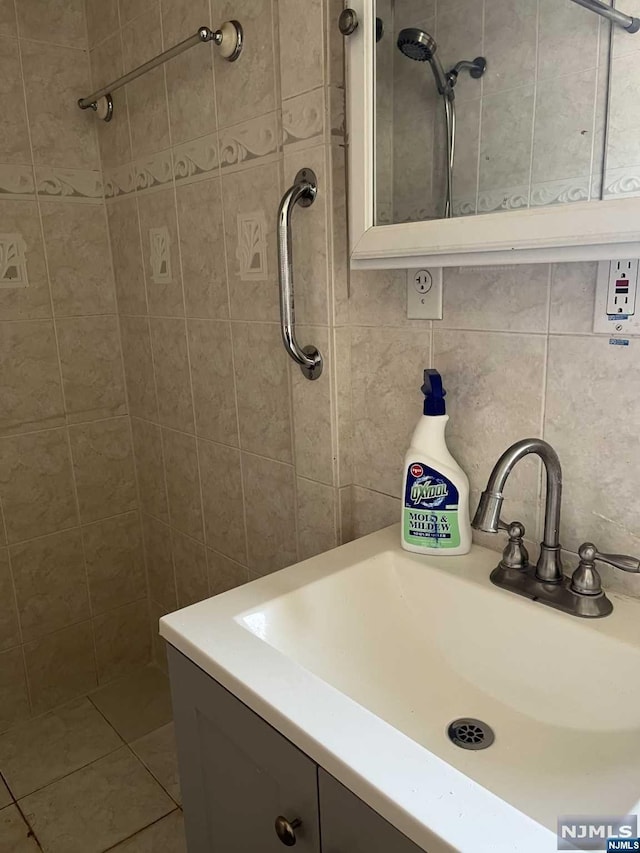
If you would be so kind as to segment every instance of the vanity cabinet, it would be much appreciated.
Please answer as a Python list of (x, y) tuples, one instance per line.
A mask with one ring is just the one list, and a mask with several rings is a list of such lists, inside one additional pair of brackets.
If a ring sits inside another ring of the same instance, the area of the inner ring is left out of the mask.
[[(288, 845), (302, 853), (425, 853), (223, 687), (170, 645), (168, 652), (188, 853), (279, 853)], [(280, 826), (281, 838), (276, 831), (276, 818), (283, 818)]]

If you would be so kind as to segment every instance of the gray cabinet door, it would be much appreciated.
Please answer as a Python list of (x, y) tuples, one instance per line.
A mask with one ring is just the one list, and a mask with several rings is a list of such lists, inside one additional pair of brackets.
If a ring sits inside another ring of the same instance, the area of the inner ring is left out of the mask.
[(296, 831), (295, 850), (301, 853), (320, 853), (317, 795), (317, 766), (293, 745), (221, 686), (176, 650), (169, 646), (169, 661), (188, 849), (189, 853), (281, 853), (286, 847), (276, 834), (274, 824), (278, 816), (303, 821)]
[(418, 847), (377, 813), (335, 779), (319, 768), (319, 792), (322, 833), (322, 853), (425, 853)]

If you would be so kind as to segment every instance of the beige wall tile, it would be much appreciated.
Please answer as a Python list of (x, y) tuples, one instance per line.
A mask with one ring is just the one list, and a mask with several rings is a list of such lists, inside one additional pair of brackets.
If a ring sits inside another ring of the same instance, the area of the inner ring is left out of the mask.
[(24, 240), (26, 245), (27, 271), (29, 286), (17, 288), (0, 288), (0, 316), (2, 320), (31, 319), (50, 317), (52, 312), (44, 250), (40, 225), (40, 220), (37, 203), (30, 201), (0, 201), (0, 220), (3, 224), (3, 232), (20, 234)]
[(118, 322), (116, 316), (105, 316), (65, 319), (57, 322), (58, 341), (66, 408), (70, 422), (86, 421), (126, 414), (126, 398)]
[(443, 320), (433, 326), (445, 328), (540, 332), (546, 331), (549, 293), (549, 266), (544, 264), (518, 266), (516, 270), (512, 268), (467, 269), (463, 268), (446, 269), (444, 277)]
[[(222, 179), (223, 205), (225, 220), (226, 249), (231, 317), (238, 319), (259, 320), (279, 320), (279, 311), (277, 276), (277, 261), (276, 218), (273, 213), (278, 209), (281, 197), (279, 167), (273, 163), (225, 175)], [(242, 277), (240, 264), (243, 248), (239, 244), (239, 216), (250, 216), (262, 221), (264, 226), (265, 256), (265, 265), (260, 279)]]
[(359, 538), (400, 521), (401, 503), (399, 497), (392, 496), (355, 486), (353, 490), (353, 538)]
[(173, 555), (178, 601), (178, 606), (181, 608), (207, 598), (209, 594), (207, 566), (205, 547), (199, 542), (172, 529), (171, 534)]
[(97, 684), (92, 630), (89, 621), (63, 629), (42, 639), (30, 643), (24, 646), (26, 666), (32, 705), (34, 714), (39, 714), (93, 689)]
[(0, 492), (9, 542), (15, 542), (43, 535), (77, 525), (78, 521), (67, 435), (65, 430), (59, 429), (26, 435), (0, 439)]
[(289, 391), (288, 359), (282, 345), (278, 325), (233, 323), (232, 330), (240, 439), (241, 448), (284, 462), (292, 462), (291, 425)]
[(85, 0), (85, 9), (86, 13), (89, 47), (92, 47), (117, 31), (119, 27), (119, 21), (118, 0)]
[(229, 316), (228, 294), (225, 257), (221, 248), (224, 244), (224, 232), (222, 218), (222, 201), (219, 177), (176, 188), (176, 192), (186, 313), (189, 317), (225, 319)]
[(483, 100), (479, 184), (480, 189), (494, 190), (528, 183), (530, 176), (531, 143), (534, 109), (534, 89), (531, 85), (487, 96)]
[(147, 307), (142, 252), (139, 233), (139, 222), (136, 198), (125, 198), (107, 206), (118, 306), (121, 314), (147, 314)]
[[(86, 89), (90, 78), (88, 60), (86, 52), (49, 43), (22, 41), (22, 58), (34, 160), (36, 164), (82, 169), (94, 169), (99, 167), (99, 160), (94, 116), (78, 109), (77, 100)], [(52, 78), (56, 81), (55, 87), (49, 85)]]
[(58, 317), (100, 314), (115, 313), (115, 293), (106, 219), (104, 207), (96, 205), (75, 205), (53, 202), (41, 202), (41, 208), (54, 311)]
[(31, 157), (18, 45), (18, 40), (0, 37), (0, 97), (0, 109), (5, 117), (0, 128), (0, 162), (4, 164), (30, 164)]
[(22, 633), (24, 641), (34, 640), (88, 618), (90, 614), (87, 584), (80, 531), (76, 529), (58, 533), (10, 547), (10, 554)]
[(0, 413), (0, 433), (14, 433), (62, 425), (64, 421), (64, 410), (54, 327), (50, 321), (0, 323), (0, 393), (3, 403)]
[(131, 603), (146, 596), (146, 586), (144, 557), (140, 518), (136, 511), (124, 515), (90, 524), (82, 528), (82, 534), (92, 611), (94, 615)]
[(137, 504), (131, 435), (128, 419), (122, 418), (75, 426), (70, 428), (70, 435), (75, 477), (81, 520), (85, 523), (127, 512), (135, 508)]
[(166, 676), (151, 666), (147, 666), (95, 692), (90, 696), (91, 700), (120, 735), (129, 743), (152, 731), (171, 722), (171, 699), (169, 682)]
[(132, 432), (137, 476), (141, 507), (143, 511), (167, 523), (169, 519), (162, 447), (160, 430), (159, 426), (147, 422), (132, 418)]
[(551, 286), (550, 331), (560, 333), (591, 333), (593, 326), (593, 317), (598, 262), (583, 262), (585, 263), (557, 264), (552, 266)]
[(354, 539), (353, 506), (354, 505), (353, 492), (354, 487), (350, 486), (346, 486), (339, 489), (339, 544), (344, 544)]
[(400, 493), (403, 461), (412, 434), (422, 410), (423, 398), (420, 390), (423, 380), (423, 370), (430, 365), (430, 334), (426, 330), (408, 336), (404, 330), (353, 328), (353, 352), (358, 356), (353, 360), (352, 381), (353, 427), (353, 457), (354, 483), (393, 495)]
[(8, 552), (6, 548), (0, 548), (0, 649), (4, 650), (18, 645), (21, 641), (13, 582), (9, 562)]
[(337, 509), (336, 504), (337, 490), (328, 486), (298, 477), (296, 481), (297, 509), (298, 559), (303, 560), (336, 547), (338, 543), (337, 528)]
[(337, 467), (336, 484), (342, 486), (351, 484), (353, 479), (353, 418), (351, 384), (352, 357), (351, 346), (351, 329), (347, 327), (334, 329), (335, 382), (336, 381), (334, 425), (337, 443)]
[(535, 82), (536, 68), (537, 31), (537, 5), (531, 4), (524, 0), (485, 0), (485, 54), (493, 59), (488, 65), (483, 81), (484, 92), (493, 92)]
[(170, 611), (176, 610), (177, 604), (176, 589), (171, 546), (171, 531), (169, 527), (148, 516), (143, 516), (143, 529), (150, 598)]
[(208, 546), (241, 563), (246, 563), (245, 523), (244, 519), (242, 481), (239, 450), (199, 439), (198, 448), (202, 486), (203, 506), (206, 542)]
[(215, 595), (237, 587), (246, 583), (249, 579), (247, 568), (210, 549), (207, 549), (208, 579), (209, 577), (209, 591), (210, 595)]
[[(542, 395), (545, 357), (545, 338), (541, 336), (442, 331), (434, 333), (434, 366), (441, 372), (447, 393), (447, 411), (451, 419), (447, 428), (447, 441), (450, 450), (469, 478), (472, 492), (471, 502), (473, 507), (497, 459), (510, 444), (520, 439), (540, 435), (543, 400)], [(531, 458), (521, 462), (513, 472), (507, 485), (504, 517), (509, 520), (518, 519), (524, 523), (531, 539), (536, 531), (540, 474), (538, 460)], [(499, 413), (499, 429), (496, 429), (496, 413)], [(513, 394), (513, 387), (518, 387), (518, 394)]]
[[(391, 326), (400, 327), (409, 325), (416, 326), (417, 322), (407, 320), (406, 281), (406, 272), (402, 270), (379, 270), (365, 271), (353, 270), (350, 277), (349, 319), (352, 324), (363, 326)], [(421, 322), (418, 327), (423, 328), (425, 324)]]
[[(166, 316), (184, 316), (184, 306), (178, 242), (175, 194), (172, 186), (171, 188), (139, 196), (139, 203), (142, 246), (145, 270), (149, 313), (153, 315)], [(151, 241), (150, 230), (166, 228), (168, 232), (171, 270), (171, 280), (167, 283), (154, 281), (151, 260)]]
[(0, 731), (6, 730), (13, 723), (28, 716), (30, 709), (22, 649), (15, 648), (0, 653)]
[(280, 68), (282, 97), (286, 98), (322, 85), (324, 81), (324, 56), (323, 5), (322, 0), (313, 0), (305, 5), (304, 14), (300, 16), (300, 9), (295, 0), (278, 0), (278, 16), (280, 32)]
[(163, 428), (162, 436), (170, 520), (172, 526), (195, 539), (203, 541), (203, 527), (197, 454), (195, 437)]
[(195, 411), (196, 431), (199, 436), (230, 445), (237, 446), (239, 442), (230, 324), (225, 322), (202, 320), (188, 320), (187, 326)]
[(319, 379), (310, 382), (302, 373), (296, 364), (290, 363), (294, 435), (294, 445), (296, 470), (299, 475), (332, 485), (334, 481), (335, 458), (332, 423), (333, 414), (331, 397), (332, 365), (333, 360), (329, 342), (328, 329), (320, 327), (310, 327), (297, 325), (298, 340), (304, 344), (309, 343), (318, 348), (323, 358), (323, 372)]
[(150, 660), (151, 650), (151, 640), (148, 621), (148, 606), (146, 600), (141, 600), (105, 613), (94, 618), (93, 625), (95, 634), (98, 680), (101, 684), (122, 676), (145, 665)]
[[(134, 158), (166, 149), (170, 143), (167, 101), (164, 72), (164, 68), (156, 68), (127, 86), (127, 98), (131, 131), (132, 150)], [(162, 52), (162, 44), (159, 6), (155, 2), (149, 9), (149, 13), (137, 18), (131, 23), (124, 26), (122, 31), (125, 73), (137, 67)]]
[(120, 328), (129, 414), (154, 421), (158, 419), (158, 409), (149, 324), (148, 317), (129, 317), (125, 316), (120, 318)]
[(243, 453), (242, 467), (247, 525), (248, 553), (248, 568), (259, 574), (265, 574), (295, 563), (297, 558), (296, 535), (294, 470), (291, 466)]
[[(131, 162), (132, 158), (126, 89), (121, 89), (112, 93), (115, 120), (108, 122), (98, 121), (96, 125), (102, 167), (116, 167)], [(104, 3), (106, 16), (105, 25), (100, 37), (109, 36), (97, 47), (91, 50), (90, 57), (92, 77), (92, 87), (94, 91), (121, 77), (124, 72), (122, 41), (119, 29), (112, 35), (108, 35), (108, 27), (109, 3), (114, 3), (114, 0), (108, 0)], [(93, 4), (103, 0), (92, 0)]]
[(153, 354), (158, 398), (159, 418), (163, 425), (187, 432), (194, 432), (194, 422), (185, 321), (178, 319), (164, 319), (152, 318), (150, 322), (152, 348)]
[(43, 42), (53, 42), (58, 44), (81, 48), (86, 47), (86, 29), (84, 4), (83, 0), (20, 0), (16, 5), (18, 14), (18, 24), (21, 37), (33, 39)]
[(276, 106), (276, 60), (274, 54), (272, 4), (269, 0), (218, 0), (218, 16), (220, 21), (236, 19), (242, 22), (246, 44), (254, 44), (254, 50), (245, 50), (240, 62), (228, 63), (216, 52), (214, 58), (216, 81), (216, 94), (219, 127), (224, 127), (273, 110)]
[(158, 0), (118, 0), (120, 15), (120, 19), (123, 26), (128, 22), (144, 14), (150, 14), (158, 7)]
[(152, 662), (168, 676), (168, 665), (166, 643), (164, 639), (159, 632), (159, 619), (171, 611), (162, 607), (152, 600), (149, 601), (149, 616), (152, 650)]
[[(166, 70), (170, 125), (173, 144), (206, 135), (216, 130), (216, 115), (213, 79), (213, 45), (207, 44), (186, 52), (168, 64)], [(210, 24), (210, 13), (208, 0), (174, 0), (170, 2), (162, 2), (162, 19), (164, 43), (166, 49), (193, 34), (201, 26)], [(217, 26), (221, 22), (212, 22)]]
[[(629, 347), (611, 347), (606, 337), (552, 337), (550, 341), (546, 400), (545, 437), (559, 453), (564, 473), (563, 517), (561, 532), (563, 545), (574, 552), (583, 541), (593, 541), (602, 552), (640, 553), (640, 530), (636, 509), (636, 484), (640, 475), (640, 458), (635, 451), (639, 401), (640, 373), (633, 344)], [(640, 594), (640, 585), (636, 584), (636, 594)]]
[(16, 13), (14, 0), (0, 0), (0, 34), (4, 36), (11, 36), (15, 37), (17, 34)]

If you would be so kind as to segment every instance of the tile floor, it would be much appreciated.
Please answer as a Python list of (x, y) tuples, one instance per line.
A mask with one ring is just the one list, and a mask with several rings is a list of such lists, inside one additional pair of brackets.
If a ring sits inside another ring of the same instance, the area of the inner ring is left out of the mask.
[(0, 852), (5, 853), (85, 853), (186, 853), (168, 680), (162, 672), (151, 665), (42, 716), (19, 725), (0, 735)]

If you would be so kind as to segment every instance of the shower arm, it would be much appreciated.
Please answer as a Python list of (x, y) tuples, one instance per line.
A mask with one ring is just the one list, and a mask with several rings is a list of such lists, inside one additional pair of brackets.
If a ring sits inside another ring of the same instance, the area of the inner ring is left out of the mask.
[(631, 33), (637, 33), (640, 29), (640, 19), (625, 14), (608, 5), (600, 0), (573, 0), (573, 2), (607, 19)]

